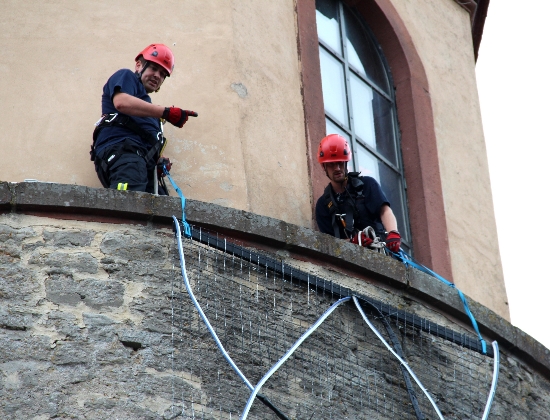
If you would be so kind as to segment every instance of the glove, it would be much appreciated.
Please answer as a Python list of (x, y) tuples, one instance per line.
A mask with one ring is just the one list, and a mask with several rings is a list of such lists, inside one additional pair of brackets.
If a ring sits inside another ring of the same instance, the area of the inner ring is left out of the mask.
[(163, 167), (166, 167), (166, 170), (169, 172), (171, 169), (172, 164), (171, 163), (169, 159), (170, 158), (160, 157), (157, 163), (157, 171), (158, 177), (163, 177), (167, 174), (164, 173)]
[(361, 235), (361, 245), (365, 247), (367, 247), (373, 243), (373, 240), (363, 232), (359, 232), (359, 233), (352, 237), (350, 241), (355, 244), (359, 244), (359, 235)]
[(401, 243), (401, 237), (398, 231), (394, 230), (393, 230), (388, 233), (388, 234), (386, 238), (386, 247), (391, 251), (394, 253), (398, 253), (400, 249)]
[(187, 121), (189, 116), (196, 117), (199, 115), (196, 112), (174, 107), (166, 107), (161, 117), (166, 120), (175, 126), (181, 128)]

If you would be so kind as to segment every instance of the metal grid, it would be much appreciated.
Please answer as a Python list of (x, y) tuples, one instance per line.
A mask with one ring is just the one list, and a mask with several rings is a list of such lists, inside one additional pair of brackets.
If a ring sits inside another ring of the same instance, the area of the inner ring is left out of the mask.
[[(251, 251), (245, 258), (243, 246), (238, 254), (227, 252), (227, 242), (216, 239), (214, 247), (187, 238), (183, 243), (188, 278), (194, 294), (224, 347), (249, 382), (255, 385), (309, 327), (348, 289), (336, 289), (330, 282), (314, 277), (298, 280), (293, 276), (273, 270), (259, 254)], [(437, 418), (436, 412), (416, 384), (408, 388), (400, 365), (366, 324), (352, 302), (346, 302), (338, 307), (265, 384), (260, 392), (289, 419), (396, 419)], [(172, 291), (173, 352), (172, 356), (173, 382), (173, 413), (175, 417), (207, 419), (239, 419), (251, 392), (226, 361), (196, 311), (185, 289), (182, 278), (175, 273)], [(492, 359), (479, 353), (422, 330), (406, 316), (390, 316), (376, 308), (376, 301), (363, 297), (362, 306), (371, 321), (389, 343), (397, 337), (408, 363), (432, 396), (445, 418), (458, 419), (481, 418), (491, 383)], [(247, 418), (274, 419), (279, 418), (271, 409), (256, 399)], [(413, 406), (412, 393), (418, 401), (416, 412)], [(173, 266), (179, 266), (179, 260), (176, 254)], [(215, 238), (201, 233), (202, 238)]]

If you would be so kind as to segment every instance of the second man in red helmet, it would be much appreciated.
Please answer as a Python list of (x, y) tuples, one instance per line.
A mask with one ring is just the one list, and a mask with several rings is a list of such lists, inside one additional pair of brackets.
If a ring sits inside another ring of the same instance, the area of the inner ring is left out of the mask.
[[(149, 95), (159, 90), (165, 79), (171, 75), (174, 68), (174, 57), (172, 51), (164, 44), (150, 44), (135, 57), (135, 71), (124, 69), (118, 70), (108, 80), (103, 89), (101, 106), (103, 115), (96, 125), (91, 155), (92, 159), (95, 163), (96, 171), (103, 186), (116, 189), (142, 191), (151, 193), (155, 191), (154, 177), (165, 141), (162, 132), (160, 118), (163, 118), (175, 126), (181, 128), (190, 116), (197, 117), (197, 113), (175, 107), (165, 107), (153, 104)], [(170, 166), (169, 159), (162, 158), (161, 163)], [(161, 186), (158, 193), (167, 194)]]
[(348, 143), (341, 135), (331, 134), (321, 140), (317, 154), (318, 161), (323, 167), (330, 182), (316, 204), (316, 220), (320, 231), (365, 246), (371, 245), (373, 239), (365, 233), (365, 229), (369, 226), (373, 228), (377, 236), (385, 240), (387, 247), (393, 252), (399, 252), (401, 241), (401, 237), (397, 229), (397, 221), (388, 201), (378, 182), (371, 177), (361, 176), (355, 172), (348, 172), (347, 164), (351, 159), (352, 153)]

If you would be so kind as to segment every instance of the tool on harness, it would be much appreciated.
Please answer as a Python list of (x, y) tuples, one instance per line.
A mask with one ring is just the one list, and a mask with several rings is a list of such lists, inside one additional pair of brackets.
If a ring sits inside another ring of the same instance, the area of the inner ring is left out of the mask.
[[(346, 226), (346, 223), (344, 217), (346, 216), (345, 212), (344, 214), (335, 214), (336, 217), (338, 217), (341, 223), (345, 230)], [(332, 201), (330, 204), (332, 205)]]
[[(93, 134), (93, 141), (90, 153), (90, 160), (94, 161), (106, 173), (108, 173), (109, 167), (113, 165), (121, 154), (125, 152), (136, 153), (144, 158), (149, 167), (152, 161), (154, 166), (167, 144), (167, 140), (163, 135), (161, 130), (155, 135), (150, 132), (143, 129), (130, 117), (126, 115), (117, 113), (110, 114), (104, 114), (95, 124), (95, 128)], [(106, 127), (111, 127), (114, 126), (123, 127), (137, 134), (143, 140), (152, 146), (147, 152), (130, 141), (123, 141), (118, 148), (106, 159), (102, 159), (98, 157), (95, 151), (95, 145), (100, 131)], [(102, 184), (105, 185), (102, 180)]]
[(353, 238), (357, 232), (369, 226), (373, 227), (378, 236), (382, 236), (383, 230), (381, 223), (371, 219), (368, 215), (368, 211), (365, 205), (365, 197), (363, 193), (364, 182), (359, 178), (359, 172), (348, 172), (348, 183), (343, 193), (336, 195), (330, 183), (326, 188), (323, 195), (331, 219), (331, 223), (334, 230), (334, 236), (337, 238)]

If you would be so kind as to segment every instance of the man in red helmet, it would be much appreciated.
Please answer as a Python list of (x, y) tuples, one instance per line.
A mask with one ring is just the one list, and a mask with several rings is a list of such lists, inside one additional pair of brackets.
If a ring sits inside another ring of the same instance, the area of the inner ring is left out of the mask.
[(347, 164), (351, 159), (352, 153), (347, 141), (341, 135), (331, 134), (322, 139), (318, 149), (317, 157), (330, 181), (323, 194), (316, 203), (316, 220), (320, 231), (365, 246), (370, 246), (374, 242), (366, 230), (368, 226), (373, 228), (377, 236), (386, 241), (386, 246), (393, 252), (399, 252), (401, 241), (401, 237), (397, 229), (397, 221), (388, 201), (378, 182), (371, 177), (361, 176), (356, 172), (347, 172)]
[[(164, 44), (153, 44), (148, 46), (135, 57), (135, 72), (128, 69), (117, 70), (108, 80), (103, 89), (102, 102), (102, 117), (98, 122), (94, 131), (91, 157), (95, 164), (96, 171), (103, 186), (116, 189), (142, 191), (151, 193), (155, 191), (154, 179), (157, 164), (171, 167), (169, 159), (160, 157), (166, 140), (162, 134), (160, 117), (180, 128), (185, 124), (189, 116), (197, 117), (197, 113), (174, 107), (164, 107), (152, 104), (150, 94), (159, 90), (165, 79), (171, 75), (174, 67), (174, 57), (172, 51)], [(167, 194), (162, 181), (158, 193)], [(164, 175), (160, 167), (158, 173)]]

